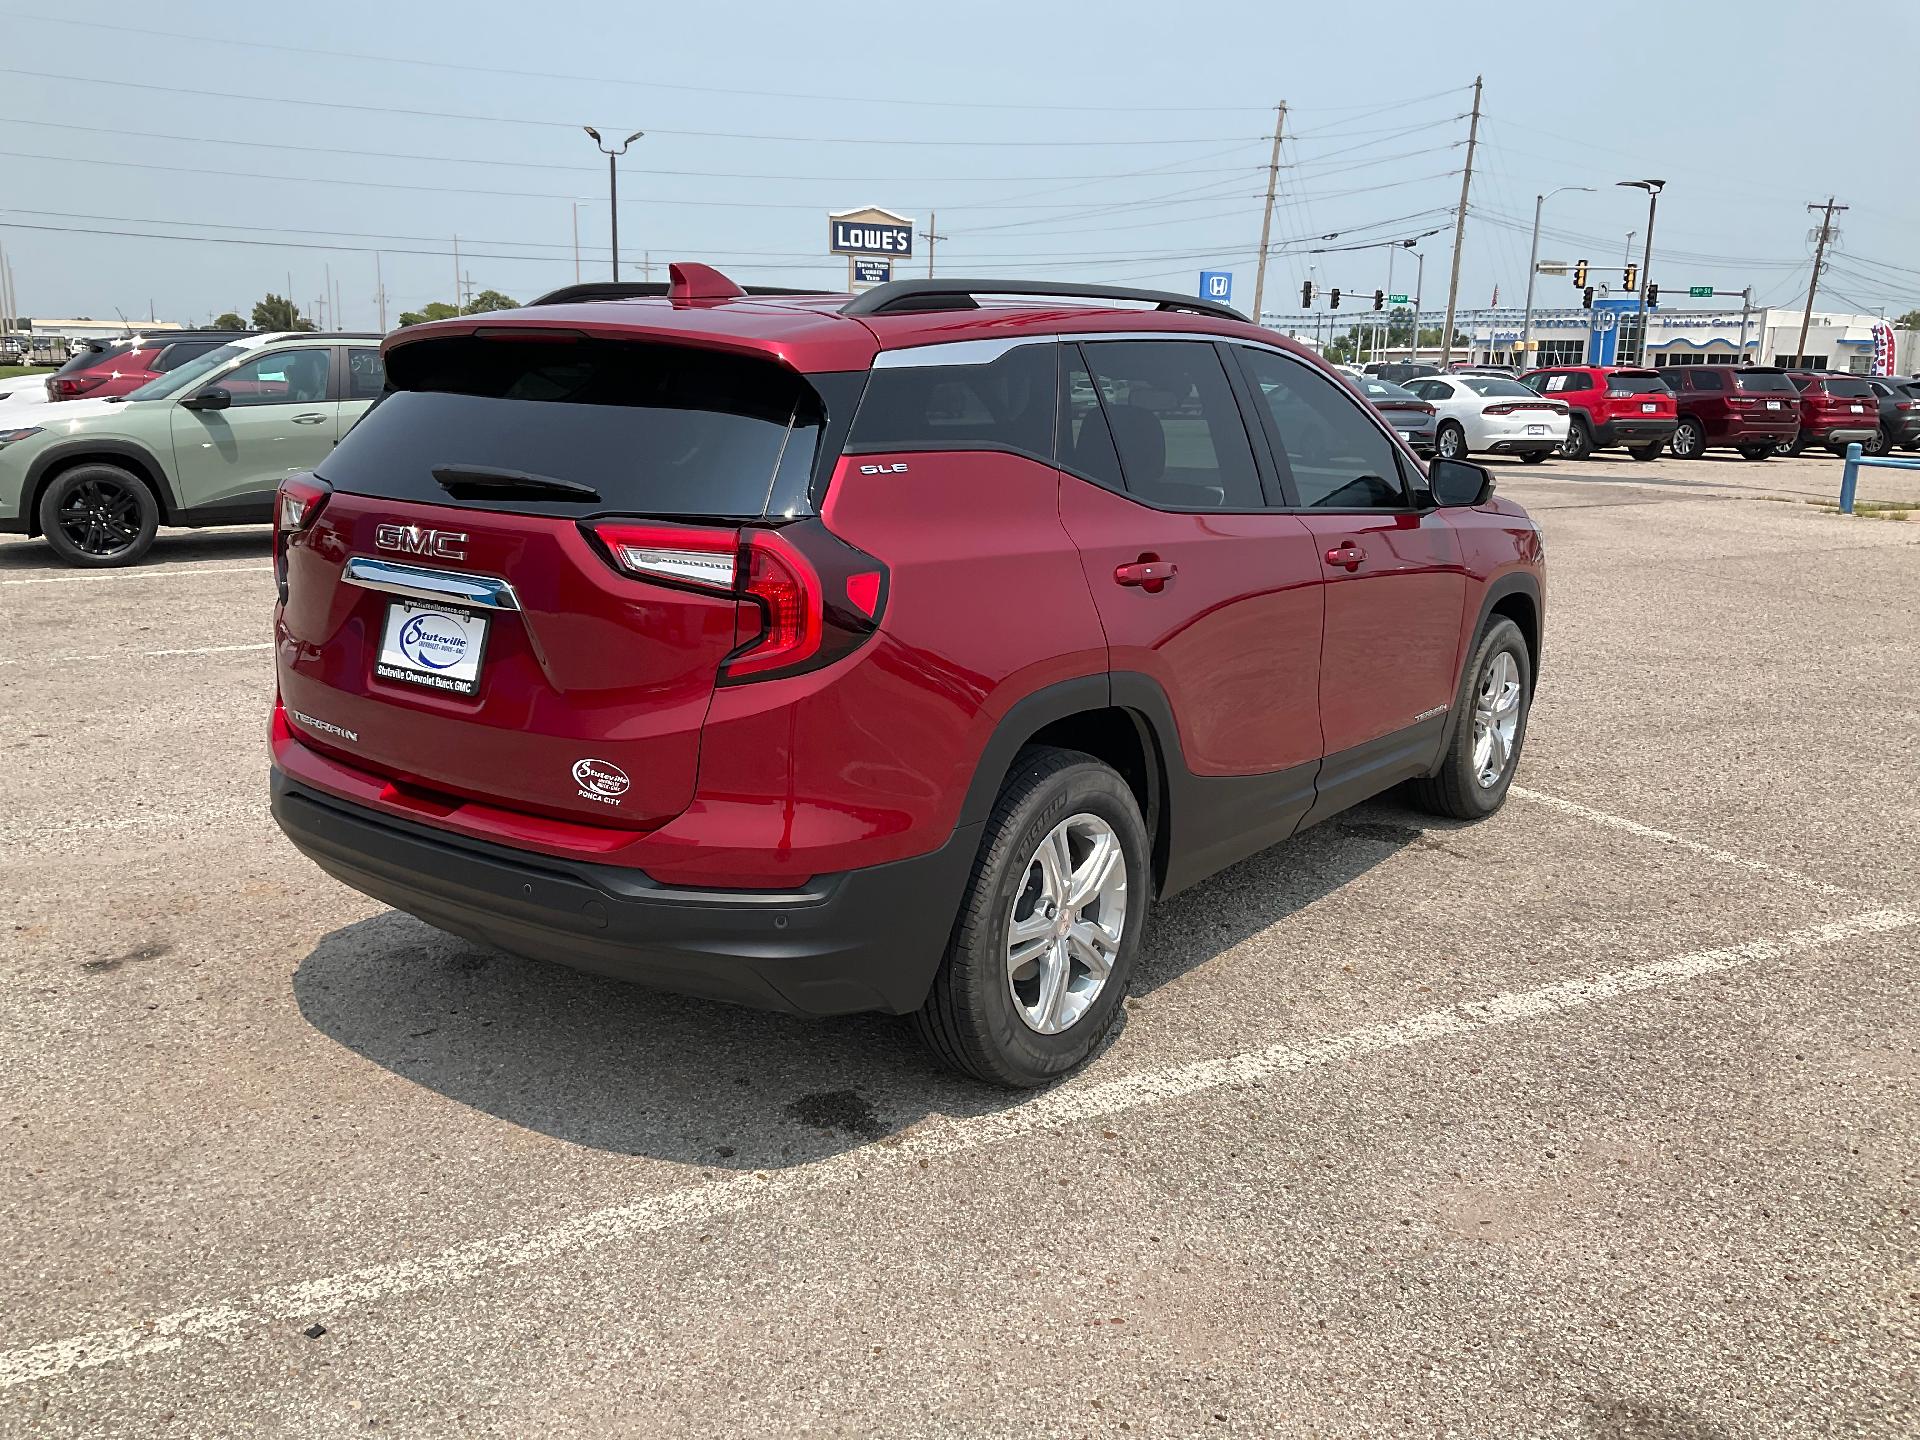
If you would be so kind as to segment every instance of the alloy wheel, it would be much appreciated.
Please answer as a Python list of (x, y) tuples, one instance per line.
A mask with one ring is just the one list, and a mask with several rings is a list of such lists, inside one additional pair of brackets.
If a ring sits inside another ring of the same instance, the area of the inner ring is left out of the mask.
[(1674, 432), (1670, 445), (1673, 454), (1678, 458), (1688, 459), (1694, 458), (1700, 448), (1697, 428), (1690, 422), (1683, 422)]
[(142, 529), (139, 501), (129, 485), (108, 479), (83, 479), (61, 500), (56, 521), (69, 542), (86, 554), (108, 559), (129, 550), (138, 540)]
[(1007, 982), (1016, 1012), (1029, 1028), (1041, 1034), (1057, 1034), (1072, 1027), (1102, 994), (1118, 955), (1126, 921), (1128, 875), (1124, 851), (1112, 825), (1098, 816), (1083, 811), (1062, 821), (1045, 836), (1029, 860), (1009, 920), (1007, 932)]
[(1473, 718), (1472, 761), (1477, 782), (1484, 789), (1491, 789), (1501, 781), (1511, 761), (1519, 724), (1522, 690), (1517, 664), (1511, 651), (1502, 649), (1489, 658), (1477, 689)]
[(1440, 430), (1437, 440), (1437, 448), (1440, 458), (1455, 460), (1459, 459), (1464, 449), (1461, 432), (1450, 424)]

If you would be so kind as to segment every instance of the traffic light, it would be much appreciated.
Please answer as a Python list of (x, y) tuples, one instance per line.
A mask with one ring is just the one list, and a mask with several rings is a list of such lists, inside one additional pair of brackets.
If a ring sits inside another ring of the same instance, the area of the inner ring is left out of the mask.
[(1384, 290), (1376, 289), (1373, 295), (1373, 309), (1378, 312), (1384, 308), (1385, 294)]
[(1593, 287), (1587, 287), (1584, 291), (1582, 303), (1583, 307), (1590, 310), (1593, 306), (1595, 297), (1595, 292)]
[(1638, 268), (1636, 264), (1628, 263), (1625, 267), (1623, 281), (1623, 291), (1632, 292), (1637, 288)]
[(1331, 289), (1330, 294), (1330, 304), (1331, 308), (1335, 309), (1339, 308), (1341, 295), (1341, 290), (1337, 287)]
[(1573, 273), (1573, 282), (1577, 288), (1586, 288), (1588, 276), (1588, 262), (1583, 259), (1577, 261)]
[(1302, 308), (1310, 308), (1313, 302), (1313, 286), (1311, 281), (1303, 282), (1302, 291)]
[(1659, 289), (1658, 285), (1648, 284), (1646, 294), (1646, 304), (1649, 308), (1657, 306), (1659, 299)]

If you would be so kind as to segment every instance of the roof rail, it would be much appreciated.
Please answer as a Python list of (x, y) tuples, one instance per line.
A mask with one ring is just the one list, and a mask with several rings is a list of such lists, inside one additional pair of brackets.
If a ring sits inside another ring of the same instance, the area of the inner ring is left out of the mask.
[(1160, 311), (1186, 311), (1245, 323), (1247, 316), (1220, 302), (1168, 292), (1110, 285), (1013, 280), (971, 279), (907, 279), (880, 284), (859, 295), (842, 307), (842, 313), (854, 316), (978, 308), (977, 294), (1121, 300), (1152, 303)]
[[(601, 281), (580, 283), (556, 289), (526, 303), (528, 307), (610, 300), (668, 296), (670, 287), (668, 282), (652, 282)], [(815, 296), (834, 292), (817, 288), (796, 288), (748, 285), (741, 287), (748, 296)]]

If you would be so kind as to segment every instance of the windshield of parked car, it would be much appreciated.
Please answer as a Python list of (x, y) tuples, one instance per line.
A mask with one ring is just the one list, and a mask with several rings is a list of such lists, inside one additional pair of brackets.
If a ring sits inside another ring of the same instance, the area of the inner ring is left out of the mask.
[(176, 394), (249, 351), (249, 347), (229, 343), (209, 351), (164, 374), (127, 395), (128, 402), (161, 399)]
[(1467, 375), (1455, 377), (1460, 384), (1482, 397), (1496, 397), (1507, 396), (1533, 398), (1535, 391), (1517, 381), (1498, 376)]
[(1400, 386), (1369, 376), (1360, 381), (1365, 396), (1371, 401), (1418, 401), (1418, 396)]
[(1732, 372), (1735, 388), (1742, 392), (1777, 393), (1792, 394), (1796, 391), (1791, 381), (1784, 372), (1776, 370), (1752, 370), (1740, 369)]

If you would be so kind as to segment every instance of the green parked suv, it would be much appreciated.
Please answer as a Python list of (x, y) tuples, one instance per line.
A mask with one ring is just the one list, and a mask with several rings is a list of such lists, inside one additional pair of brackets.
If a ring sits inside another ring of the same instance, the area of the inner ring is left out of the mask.
[(102, 567), (132, 564), (148, 552), (158, 527), (268, 523), (279, 482), (289, 474), (313, 469), (385, 388), (377, 335), (287, 333), (247, 336), (207, 352), (124, 397), (27, 407), (7, 414), (0, 427), (0, 531), (44, 536), (55, 553), (73, 566)]

